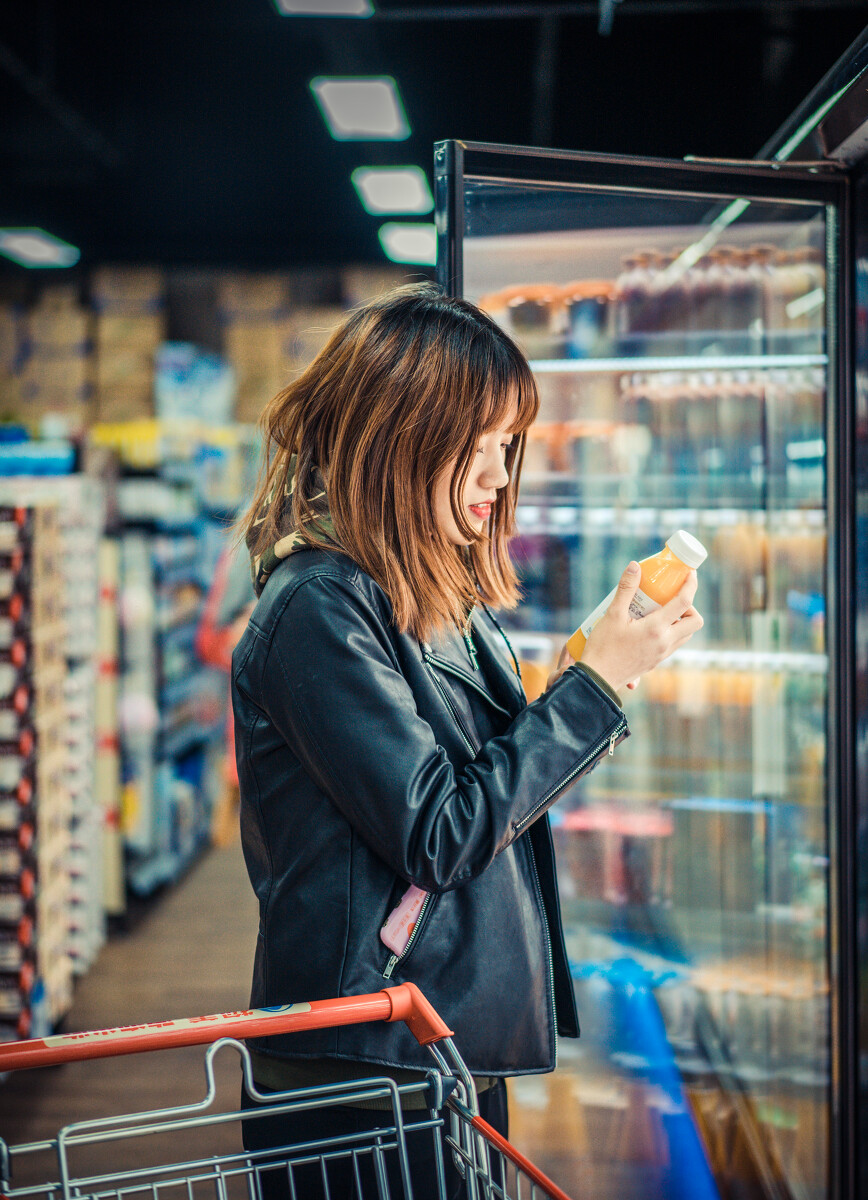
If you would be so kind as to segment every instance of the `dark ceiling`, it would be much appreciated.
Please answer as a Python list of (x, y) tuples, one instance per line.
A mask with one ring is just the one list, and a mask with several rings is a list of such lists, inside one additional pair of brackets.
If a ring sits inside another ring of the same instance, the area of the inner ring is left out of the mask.
[[(41, 0), (6, 0), (0, 21), (0, 225), (38, 225), (82, 248), (82, 265), (105, 260), (258, 267), (382, 261), (375, 218), (364, 213), (349, 180), (355, 165), (416, 163), (430, 171), (433, 141), (446, 137), (673, 157), (687, 154), (750, 158), (864, 28), (866, 0), (615, 0), (612, 33), (601, 36), (597, 3), (436, 3), (431, 0), (377, 0), (378, 15), (368, 20), (279, 17), (270, 0), (153, 0), (149, 3)], [(306, 86), (316, 74), (392, 74), (400, 87), (413, 135), (404, 143), (333, 142)]]

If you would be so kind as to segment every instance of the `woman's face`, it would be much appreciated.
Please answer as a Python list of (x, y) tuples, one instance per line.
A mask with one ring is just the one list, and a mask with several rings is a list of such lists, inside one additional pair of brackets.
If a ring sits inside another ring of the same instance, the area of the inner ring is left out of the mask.
[[(513, 440), (513, 434), (505, 430), (496, 430), (487, 433), (481, 438), (459, 502), (463, 512), (472, 527), (482, 532), (491, 514), (492, 506), (499, 490), (509, 482), (509, 476), (504, 463), (507, 449)], [(453, 460), (441, 474), (435, 485), (433, 497), (435, 518), (439, 527), (449, 542), (455, 545), (468, 545), (469, 541), (457, 526), (450, 501), (451, 482), (458, 463)]]

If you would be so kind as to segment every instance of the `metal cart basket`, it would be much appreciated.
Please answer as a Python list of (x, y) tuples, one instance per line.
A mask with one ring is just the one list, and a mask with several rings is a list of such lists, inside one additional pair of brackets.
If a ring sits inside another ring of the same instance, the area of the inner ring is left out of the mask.
[[(64, 1035), (0, 1045), (0, 1072), (190, 1045), (205, 1045), (206, 1094), (202, 1100), (177, 1107), (76, 1122), (61, 1129), (55, 1139), (10, 1147), (0, 1138), (0, 1198), (90, 1197), (110, 1200), (265, 1200), (274, 1193), (300, 1200), (356, 1200), (414, 1197), (414, 1190), (447, 1200), (447, 1164), (451, 1160), (462, 1179), (466, 1200), (570, 1200), (565, 1194), (480, 1117), (473, 1080), (453, 1043), (452, 1032), (414, 985), (408, 983), (373, 994)], [(417, 1040), (431, 1050), (432, 1066), (425, 1081), (401, 1086), (385, 1077), (261, 1094), (255, 1086), (247, 1046), (235, 1039), (377, 1021), (404, 1021)], [(380, 1125), (353, 1136), (326, 1137), (262, 1151), (238, 1151), (133, 1169), (123, 1161), (131, 1140), (179, 1135), (182, 1150), (185, 1133), (263, 1117), (386, 1099)], [(226, 1045), (240, 1054), (245, 1090), (258, 1104), (254, 1110), (213, 1111), (216, 1092), (213, 1058)], [(407, 1145), (425, 1137), (432, 1145), (433, 1178), (414, 1179)], [(78, 1150), (105, 1147), (106, 1170), (81, 1174), (74, 1167)], [(50, 1164), (51, 1178), (33, 1179), (32, 1164), (39, 1155)], [(424, 1107), (402, 1108), (401, 1098), (413, 1092), (424, 1096)]]

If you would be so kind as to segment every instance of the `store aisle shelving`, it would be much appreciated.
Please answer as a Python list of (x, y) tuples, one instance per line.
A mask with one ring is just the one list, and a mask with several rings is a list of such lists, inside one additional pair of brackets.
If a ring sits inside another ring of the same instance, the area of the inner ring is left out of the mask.
[[(247, 1007), (257, 924), (255, 899), (247, 879), (238, 842), (226, 849), (211, 850), (126, 933), (109, 940), (90, 974), (80, 982), (64, 1030), (93, 1029), (234, 1010)], [(118, 1113), (149, 1110), (190, 1102), (204, 1096), (203, 1047), (129, 1056), (13, 1074), (0, 1085), (0, 1135), (11, 1145), (53, 1137), (63, 1124)], [(225, 1152), (241, 1144), (236, 1124), (187, 1132), (180, 1148), (149, 1137), (79, 1150), (74, 1165), (76, 1172), (107, 1169), (123, 1162), (138, 1166), (161, 1161), (178, 1151), (183, 1158)], [(240, 1078), (237, 1054), (227, 1049), (217, 1058), (218, 1108), (237, 1107)], [(38, 1178), (47, 1178), (51, 1170), (44, 1159), (30, 1166)], [(19, 1171), (14, 1183), (25, 1182)]]

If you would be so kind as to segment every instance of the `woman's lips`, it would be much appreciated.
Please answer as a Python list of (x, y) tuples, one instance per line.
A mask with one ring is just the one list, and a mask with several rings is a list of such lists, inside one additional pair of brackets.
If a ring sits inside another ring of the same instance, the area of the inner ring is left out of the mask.
[(478, 519), (483, 520), (487, 520), (491, 514), (492, 502), (485, 502), (468, 506), (471, 513)]

